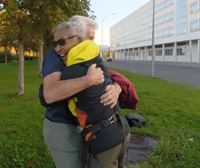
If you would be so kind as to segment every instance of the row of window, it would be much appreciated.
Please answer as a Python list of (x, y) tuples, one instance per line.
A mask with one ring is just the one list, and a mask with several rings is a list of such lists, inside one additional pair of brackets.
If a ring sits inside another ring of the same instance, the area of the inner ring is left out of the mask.
[[(174, 0), (165, 0), (165, 1), (155, 5), (155, 11), (156, 13), (161, 11), (164, 10), (165, 10), (170, 7), (174, 5)], [(142, 15), (139, 17), (135, 19), (134, 20), (134, 24), (136, 24), (136, 23), (141, 21), (141, 20), (145, 19), (150, 16), (152, 15), (152, 10), (151, 8), (147, 10), (146, 10), (143, 15)], [(170, 19), (172, 19), (170, 18), (174, 19), (170, 16), (169, 15)], [(166, 19), (164, 16), (162, 17), (165, 19)], [(166, 17), (168, 17), (167, 15)], [(161, 20), (163, 20), (162, 18)]]
[(134, 18), (134, 24), (138, 24), (138, 22), (140, 22), (145, 19), (149, 17), (150, 15), (151, 17), (153, 13), (151, 8), (147, 10), (142, 13), (145, 13), (140, 16), (141, 17)]
[[(165, 49), (164, 52), (165, 56), (173, 56), (173, 49)], [(182, 56), (180, 55), (185, 55), (184, 49), (182, 48), (177, 48), (176, 51), (176, 55)], [(156, 50), (156, 56), (162, 56), (162, 50)], [(148, 51), (148, 56), (152, 56), (152, 50), (150, 51)]]
[[(145, 31), (149, 30), (152, 26), (152, 23), (146, 24), (147, 23), (143, 24), (138, 23), (144, 20), (145, 19), (150, 17), (148, 16), (152, 16), (152, 9), (148, 9), (150, 10), (146, 10), (142, 16), (141, 14), (141, 16), (134, 19), (134, 22), (129, 22), (127, 26), (128, 27), (130, 28), (130, 31), (128, 29), (127, 32), (130, 32), (135, 26), (136, 25), (138, 25), (136, 24), (141, 25), (136, 28), (140, 27), (140, 29), (133, 30), (135, 31), (131, 33), (137, 34), (142, 32)], [(165, 15), (164, 15), (161, 17), (156, 18), (155, 20), (155, 24), (158, 25), (174, 20), (174, 13), (170, 13)], [(157, 12), (163, 9), (165, 9), (173, 5), (174, 4), (173, 0), (168, 0), (163, 3), (161, 3), (157, 5), (156, 6), (155, 11)], [(128, 18), (131, 19), (131, 16)]]
[(166, 37), (170, 37), (175, 35), (175, 31), (174, 27), (168, 27), (168, 28), (160, 30), (155, 33), (155, 38), (158, 39)]
[(196, 1), (190, 4), (190, 13), (192, 14), (200, 12), (200, 1), (198, 0), (196, 0)]
[[(139, 52), (137, 51), (129, 50), (131, 51), (125, 50), (125, 52), (123, 51), (117, 51), (118, 54), (123, 54), (123, 52), (125, 56), (131, 55), (134, 56), (139, 56)], [(177, 48), (176, 50), (176, 54), (177, 56), (181, 56), (186, 54), (185, 51), (185, 49), (183, 48)], [(165, 49), (164, 52), (165, 56), (173, 56), (173, 49), (169, 48), (170, 49)], [(156, 50), (156, 56), (162, 56), (162, 50), (160, 49), (161, 50)], [(148, 56), (152, 56), (152, 50), (148, 50)], [(145, 53), (143, 50), (143, 54)]]
[[(131, 25), (128, 31), (127, 29), (127, 32), (124, 32), (124, 36), (126, 34), (129, 38), (130, 36), (130, 34), (134, 34), (138, 35), (140, 33), (150, 30), (152, 27), (152, 22), (148, 23), (146, 23), (142, 24), (136, 28), (135, 29), (135, 24), (132, 28)], [(155, 26), (156, 26), (167, 23), (174, 20), (174, 12), (169, 12), (171, 13), (168, 13), (159, 17), (158, 16), (155, 20)]]
[(167, 23), (174, 20), (174, 12), (170, 12), (170, 13), (163, 15), (159, 17), (155, 18), (155, 24), (156, 26), (159, 25), (166, 23)]
[(200, 31), (200, 19), (197, 19), (190, 22), (190, 32), (193, 32)]
[(166, 0), (166, 1), (159, 3), (161, 4), (156, 4), (155, 8), (155, 12), (158, 12), (163, 10), (164, 9), (168, 8), (173, 5), (174, 5), (174, 0)]

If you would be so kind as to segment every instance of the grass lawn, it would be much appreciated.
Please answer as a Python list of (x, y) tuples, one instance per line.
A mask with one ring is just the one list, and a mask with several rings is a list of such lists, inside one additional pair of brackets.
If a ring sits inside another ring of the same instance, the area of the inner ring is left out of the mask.
[[(123, 71), (120, 71), (132, 81), (133, 81), (137, 90), (140, 99), (138, 113), (142, 114), (148, 121), (147, 127), (130, 130), (136, 133), (154, 136), (158, 138), (160, 142), (151, 154), (149, 159), (140, 165), (141, 168), (200, 168), (200, 89), (184, 86), (170, 82), (163, 81), (158, 78), (153, 78), (134, 74)], [(42, 134), (42, 127), (45, 109), (41, 107), (38, 98), (38, 87), (42, 80), (38, 77), (37, 62), (29, 61), (25, 63), (25, 95), (20, 97), (16, 95), (18, 66), (15, 62), (7, 64), (0, 64), (0, 168), (25, 168), (29, 167), (34, 168), (54, 168), (54, 166), (50, 156), (44, 144)], [(127, 110), (122, 110), (124, 114), (134, 112)]]

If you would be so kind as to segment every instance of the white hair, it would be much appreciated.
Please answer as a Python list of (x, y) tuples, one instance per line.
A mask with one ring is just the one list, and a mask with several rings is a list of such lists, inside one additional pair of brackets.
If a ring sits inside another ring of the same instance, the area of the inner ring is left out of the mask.
[(72, 16), (69, 20), (70, 22), (74, 22), (82, 24), (85, 24), (86, 26), (90, 26), (94, 28), (95, 29), (97, 29), (98, 26), (96, 22), (91, 18), (84, 16), (79, 15), (76, 15)]
[(87, 31), (88, 27), (90, 27), (95, 30), (97, 29), (97, 23), (91, 18), (84, 16), (79, 15), (75, 15), (69, 19), (69, 22), (73, 22), (78, 24), (83, 28), (85, 35), (84, 34), (85, 38), (83, 39), (88, 39), (87, 35)]
[(71, 31), (72, 35), (76, 35), (83, 39), (85, 39), (86, 35), (85, 33), (86, 31), (84, 25), (83, 25), (78, 22), (74, 22), (68, 21), (69, 22), (64, 21), (66, 22), (62, 22), (57, 26), (55, 31), (57, 31), (63, 29), (67, 29)]

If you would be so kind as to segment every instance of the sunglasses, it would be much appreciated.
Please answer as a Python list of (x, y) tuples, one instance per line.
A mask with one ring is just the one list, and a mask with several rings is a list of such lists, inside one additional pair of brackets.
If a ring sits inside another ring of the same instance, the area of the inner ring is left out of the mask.
[(66, 40), (71, 39), (75, 37), (77, 37), (77, 35), (74, 35), (66, 38), (60, 39), (57, 41), (53, 41), (54, 46), (60, 45), (58, 46), (64, 46), (66, 44)]

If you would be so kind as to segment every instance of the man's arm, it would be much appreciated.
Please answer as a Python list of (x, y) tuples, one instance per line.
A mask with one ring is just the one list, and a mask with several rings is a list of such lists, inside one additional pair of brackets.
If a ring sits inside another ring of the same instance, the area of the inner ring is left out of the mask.
[(61, 72), (55, 72), (50, 74), (45, 77), (44, 78), (43, 85), (44, 83), (44, 97), (47, 103), (52, 103), (61, 100), (65, 99), (85, 89), (91, 86), (100, 84), (101, 83), (104, 81), (104, 77), (103, 72), (100, 68), (96, 68), (96, 64), (94, 64), (89, 67), (89, 68), (86, 75), (82, 77), (78, 78), (71, 79), (67, 80), (60, 80), (61, 76)]

